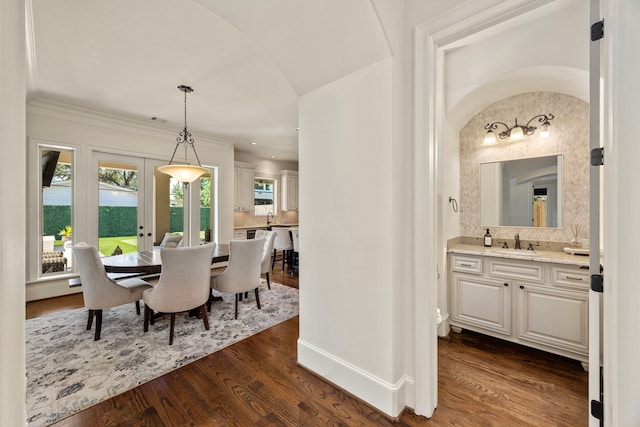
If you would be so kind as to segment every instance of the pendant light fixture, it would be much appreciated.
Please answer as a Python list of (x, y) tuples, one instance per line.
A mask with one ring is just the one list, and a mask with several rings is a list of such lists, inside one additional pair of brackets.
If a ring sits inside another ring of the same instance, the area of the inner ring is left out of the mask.
[[(179, 85), (178, 89), (184, 93), (184, 128), (176, 139), (177, 143), (169, 164), (158, 167), (159, 171), (170, 176), (186, 185), (194, 181), (203, 175), (209, 172), (209, 170), (201, 166), (194, 144), (194, 140), (191, 133), (187, 130), (187, 104), (186, 99), (187, 93), (194, 92), (191, 87), (184, 85)], [(178, 149), (182, 145), (184, 148), (184, 164), (173, 163), (174, 158)], [(192, 165), (188, 163), (187, 155), (189, 147), (193, 150), (198, 165)]]
[(550, 114), (546, 115), (540, 114), (529, 120), (526, 125), (519, 125), (516, 117), (515, 121), (515, 125), (511, 127), (504, 123), (496, 121), (485, 125), (484, 128), (487, 132), (484, 137), (482, 143), (483, 146), (489, 146), (498, 144), (495, 131), (497, 130), (499, 125), (505, 127), (504, 131), (498, 133), (497, 136), (502, 140), (506, 140), (511, 142), (521, 140), (528, 136), (532, 136), (537, 128), (531, 124), (535, 121), (541, 123), (541, 129), (540, 136), (544, 138), (549, 135), (549, 131), (550, 121), (554, 119), (554, 115)]

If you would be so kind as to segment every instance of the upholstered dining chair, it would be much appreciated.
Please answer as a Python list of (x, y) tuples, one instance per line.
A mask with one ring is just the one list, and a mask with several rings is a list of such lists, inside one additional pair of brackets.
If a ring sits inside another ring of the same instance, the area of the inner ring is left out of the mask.
[(271, 261), (272, 253), (276, 236), (276, 233), (272, 231), (262, 230), (257, 230), (256, 233), (255, 238), (265, 238), (265, 244), (263, 249), (261, 265), (261, 274), (264, 274), (268, 285), (268, 289), (270, 289), (270, 278), (269, 273), (271, 269), (272, 262)]
[(282, 272), (284, 272), (285, 266), (287, 259), (288, 251), (292, 250), (293, 248), (292, 238), (291, 237), (289, 228), (281, 227), (272, 227), (272, 231), (276, 233), (276, 237), (274, 243), (273, 258), (271, 267), (272, 271), (276, 263), (277, 251), (280, 250), (282, 251), (282, 259), (281, 263), (282, 267)]
[(91, 330), (94, 316), (96, 320), (96, 326), (94, 340), (99, 340), (101, 335), (102, 317), (103, 309), (117, 306), (135, 301), (137, 314), (141, 314), (139, 302), (143, 296), (143, 291), (153, 286), (142, 279), (134, 278), (121, 280), (117, 282), (108, 277), (96, 246), (89, 245), (84, 242), (79, 242), (72, 247), (72, 252), (79, 269), (85, 307), (89, 309), (89, 315), (86, 329)]
[(229, 244), (229, 259), (227, 267), (221, 274), (211, 277), (210, 287), (220, 292), (234, 294), (235, 296), (235, 320), (238, 316), (238, 302), (243, 293), (255, 290), (256, 301), (258, 309), (261, 309), (259, 297), (260, 274), (262, 258), (265, 242), (264, 238), (241, 240), (232, 240)]
[(206, 306), (209, 296), (209, 289), (212, 257), (216, 244), (210, 243), (205, 245), (177, 248), (161, 248), (161, 254), (162, 268), (159, 280), (156, 286), (143, 292), (143, 299), (145, 304), (144, 323), (144, 332), (147, 332), (149, 323), (154, 323), (154, 312), (171, 314), (170, 322), (169, 345), (173, 344), (175, 324), (175, 314), (188, 311), (199, 309), (204, 323), (205, 329), (209, 330), (208, 316)]

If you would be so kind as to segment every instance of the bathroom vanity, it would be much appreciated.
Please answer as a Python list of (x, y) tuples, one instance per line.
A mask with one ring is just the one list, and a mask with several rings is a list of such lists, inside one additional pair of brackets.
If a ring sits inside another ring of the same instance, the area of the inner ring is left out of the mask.
[(519, 251), (470, 245), (456, 245), (448, 250), (450, 323), (452, 330), (456, 332), (466, 329), (482, 333), (578, 360), (587, 368), (588, 356), (588, 318), (589, 284), (588, 257), (573, 255), (555, 251)]

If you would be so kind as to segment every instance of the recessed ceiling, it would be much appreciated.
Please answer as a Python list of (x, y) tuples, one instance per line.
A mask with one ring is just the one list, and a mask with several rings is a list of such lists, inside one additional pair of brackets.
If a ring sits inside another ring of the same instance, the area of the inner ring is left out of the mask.
[(29, 100), (50, 99), (83, 107), (179, 128), (184, 120), (183, 93), (176, 88), (180, 83), (193, 87), (194, 92), (188, 95), (188, 117), (190, 131), (234, 142), (237, 149), (268, 158), (274, 155), (283, 160), (297, 160), (297, 108), (300, 95), (389, 56), (390, 51), (373, 3), (368, 0), (272, 0), (250, 1), (226, 0), (116, 0), (110, 1), (32, 0), (32, 21), (28, 41), (33, 48), (30, 55)]

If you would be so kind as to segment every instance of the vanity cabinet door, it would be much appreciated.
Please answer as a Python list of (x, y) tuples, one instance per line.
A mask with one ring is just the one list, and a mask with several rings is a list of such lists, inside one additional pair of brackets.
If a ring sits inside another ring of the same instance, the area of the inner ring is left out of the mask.
[(582, 355), (588, 354), (588, 292), (561, 290), (518, 282), (518, 309), (518, 338), (578, 353)]
[(451, 325), (464, 327), (475, 326), (502, 334), (511, 335), (511, 281), (497, 280), (457, 273), (453, 273), (451, 287), (452, 296), (451, 301)]

